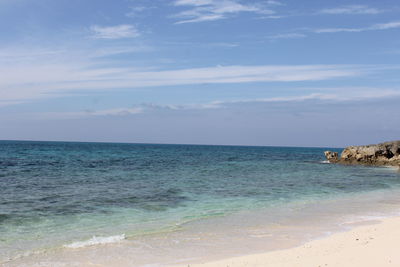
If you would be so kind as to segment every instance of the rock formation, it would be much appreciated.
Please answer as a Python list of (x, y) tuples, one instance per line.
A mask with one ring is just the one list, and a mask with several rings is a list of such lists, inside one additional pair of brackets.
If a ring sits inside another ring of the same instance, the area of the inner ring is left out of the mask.
[(337, 162), (338, 160), (338, 152), (325, 151), (324, 153), (326, 158), (329, 162)]
[(337, 152), (325, 151), (324, 153), (328, 161), (332, 163), (353, 164), (373, 165), (380, 166), (400, 166), (400, 141), (394, 141), (374, 145), (360, 146), (351, 146), (344, 149), (341, 154), (340, 159)]

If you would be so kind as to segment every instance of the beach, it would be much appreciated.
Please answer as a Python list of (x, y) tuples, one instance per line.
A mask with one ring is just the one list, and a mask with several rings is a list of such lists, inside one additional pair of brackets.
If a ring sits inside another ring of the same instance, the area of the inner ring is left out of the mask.
[(183, 267), (243, 267), (247, 266), (262, 267), (272, 266), (277, 267), (293, 267), (330, 266), (351, 267), (358, 266), (369, 267), (400, 266), (400, 255), (399, 251), (400, 237), (400, 216), (393, 218), (388, 218), (370, 225), (359, 226), (349, 231), (334, 234), (326, 238), (309, 242), (300, 246), (293, 248), (265, 253), (231, 258), (212, 262), (196, 264), (187, 264), (181, 266)]
[[(109, 253), (109, 255), (98, 258), (91, 258), (86, 254), (78, 252), (74, 257), (70, 255), (62, 261), (57, 261), (54, 259), (43, 257), (43, 255), (33, 259), (25, 259), (9, 264), (0, 264), (0, 266), (69, 266), (90, 267), (95, 266), (102, 267), (157, 266), (180, 267), (281, 267), (310, 267), (314, 266), (318, 267), (329, 266), (348, 267), (361, 266), (365, 267), (388, 266), (400, 266), (400, 256), (399, 252), (400, 234), (400, 216), (375, 220), (365, 221), (353, 226), (351, 230), (339, 232), (298, 245), (294, 247), (235, 257), (231, 257), (220, 260), (207, 260), (207, 256), (202, 260), (184, 260), (179, 264), (145, 264), (137, 265), (133, 255), (115, 255), (118, 244), (105, 245), (101, 248), (104, 253)], [(175, 255), (178, 262), (182, 255)]]

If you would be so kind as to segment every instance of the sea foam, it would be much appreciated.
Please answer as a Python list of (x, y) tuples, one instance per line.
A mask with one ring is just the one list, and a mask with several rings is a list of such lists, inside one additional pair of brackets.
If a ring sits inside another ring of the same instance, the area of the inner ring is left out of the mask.
[(70, 244), (64, 245), (65, 248), (70, 248), (74, 249), (76, 248), (80, 248), (97, 245), (101, 245), (115, 243), (119, 242), (125, 239), (125, 234), (121, 234), (123, 235), (119, 235), (104, 237), (99, 237), (93, 236), (91, 239), (84, 241), (75, 242)]

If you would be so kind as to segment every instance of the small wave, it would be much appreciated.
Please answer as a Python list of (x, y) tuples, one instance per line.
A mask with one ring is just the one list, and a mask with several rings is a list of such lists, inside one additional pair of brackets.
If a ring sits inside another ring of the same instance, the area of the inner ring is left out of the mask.
[(106, 237), (98, 237), (94, 236), (90, 239), (89, 240), (76, 242), (66, 245), (63, 246), (66, 248), (71, 248), (75, 249), (76, 248), (80, 248), (97, 245), (101, 245), (115, 243), (119, 242), (125, 239), (125, 234), (123, 234), (121, 235), (112, 236)]
[(392, 216), (396, 216), (395, 212), (394, 214), (390, 213), (391, 214), (381, 215), (366, 215), (349, 217), (349, 218), (341, 223), (343, 225), (349, 225), (354, 224), (367, 223), (377, 221), (381, 221)]
[(329, 164), (331, 163), (327, 160), (323, 160), (325, 161), (320, 161), (320, 163), (325, 164)]

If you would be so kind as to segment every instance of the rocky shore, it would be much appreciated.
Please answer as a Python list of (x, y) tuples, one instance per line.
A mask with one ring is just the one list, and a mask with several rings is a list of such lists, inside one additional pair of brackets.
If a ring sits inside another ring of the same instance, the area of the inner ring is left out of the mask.
[(396, 166), (400, 167), (400, 141), (392, 141), (373, 145), (359, 146), (350, 146), (344, 149), (339, 158), (339, 153), (335, 152), (327, 151), (324, 152), (327, 160), (332, 163), (349, 164), (356, 164), (376, 166)]

